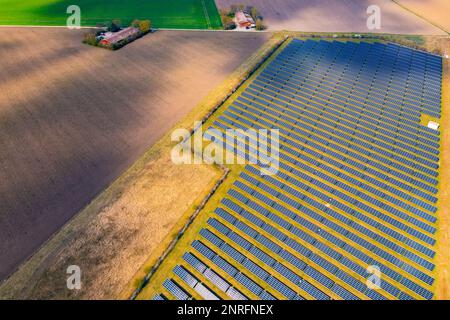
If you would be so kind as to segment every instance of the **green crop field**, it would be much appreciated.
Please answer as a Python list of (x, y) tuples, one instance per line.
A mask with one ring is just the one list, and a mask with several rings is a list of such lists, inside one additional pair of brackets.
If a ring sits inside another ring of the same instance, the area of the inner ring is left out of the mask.
[(75, 4), (81, 8), (81, 26), (94, 26), (115, 19), (120, 19), (124, 25), (135, 19), (151, 19), (154, 27), (161, 28), (216, 29), (222, 26), (220, 17), (214, 0), (147, 0), (143, 1), (135, 0), (80, 0), (76, 1), (64, 0), (0, 0), (0, 25), (34, 25), (63, 26), (70, 15), (66, 13), (68, 6)]

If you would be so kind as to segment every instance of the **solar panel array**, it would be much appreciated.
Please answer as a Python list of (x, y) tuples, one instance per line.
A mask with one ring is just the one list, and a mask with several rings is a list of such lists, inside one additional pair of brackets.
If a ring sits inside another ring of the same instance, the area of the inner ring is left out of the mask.
[[(218, 291), (234, 299), (432, 299), (432, 293), (437, 220), (436, 213), (440, 133), (420, 124), (421, 114), (439, 118), (441, 111), (442, 60), (436, 56), (393, 44), (314, 41), (293, 40), (247, 87), (213, 124), (215, 129), (280, 129), (280, 170), (275, 176), (261, 176), (258, 166), (248, 165), (230, 189), (184, 256), (182, 265), (175, 266), (173, 279), (168, 279), (164, 285), (174, 298), (185, 299), (190, 297), (183, 288), (193, 288), (202, 298), (219, 297)], [(381, 271), (381, 288), (376, 290), (367, 286), (368, 266), (377, 266)], [(203, 286), (201, 292), (195, 289), (200, 282)], [(228, 145), (229, 150), (237, 151), (235, 146)]]

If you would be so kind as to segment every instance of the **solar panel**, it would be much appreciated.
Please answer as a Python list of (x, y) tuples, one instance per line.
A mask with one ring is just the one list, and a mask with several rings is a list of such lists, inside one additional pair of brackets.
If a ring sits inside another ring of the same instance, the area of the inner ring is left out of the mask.
[(164, 281), (163, 285), (173, 296), (179, 300), (188, 300), (190, 297), (175, 281), (168, 279)]
[[(399, 299), (432, 298), (433, 275), (437, 224), (437, 189), (440, 153), (440, 133), (420, 124), (423, 113), (439, 118), (441, 114), (442, 61), (438, 57), (392, 44), (368, 43), (351, 43), (293, 40), (248, 85), (214, 123), (215, 129), (280, 129), (280, 160), (278, 173), (273, 176), (261, 176), (257, 166), (247, 166), (214, 211), (215, 216), (208, 219), (208, 229), (203, 228), (191, 246), (215, 268), (219, 268), (233, 279), (231, 284), (189, 252), (183, 258), (229, 297), (243, 297), (234, 288), (234, 284), (243, 286), (261, 299), (276, 299), (270, 292), (276, 291), (286, 299), (303, 299), (302, 293), (319, 300), (337, 296), (344, 299), (370, 298), (378, 300), (395, 297)], [(368, 265), (379, 265), (384, 277), (382, 288), (377, 291), (368, 289), (365, 283)], [(226, 143), (227, 149), (237, 152), (243, 157), (255, 156), (257, 150), (246, 145), (241, 149)], [(193, 285), (192, 279), (184, 275), (183, 280)]]
[(156, 300), (163, 301), (168, 299), (164, 296), (165, 295), (160, 294), (155, 295), (152, 299), (152, 300)]

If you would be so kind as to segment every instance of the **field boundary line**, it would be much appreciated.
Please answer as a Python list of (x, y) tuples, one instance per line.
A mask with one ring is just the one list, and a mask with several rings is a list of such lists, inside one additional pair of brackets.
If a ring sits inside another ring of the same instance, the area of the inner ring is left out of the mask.
[(212, 29), (211, 22), (208, 11), (206, 5), (205, 0), (201, 0), (204, 13), (208, 28), (208, 29)]
[[(229, 30), (216, 29), (210, 28), (212, 29), (179, 28), (153, 28), (153, 30), (158, 31), (180, 31), (203, 32), (221, 32), (234, 33), (244, 33), (257, 32), (255, 31), (251, 31)], [(51, 25), (46, 26), (42, 25), (1, 25), (0, 23), (0, 28), (43, 28), (66, 29), (70, 29), (66, 26), (49, 26)], [(73, 29), (73, 31), (85, 29), (103, 29), (95, 26), (83, 26), (78, 29)], [(266, 33), (273, 34), (274, 32), (270, 30), (261, 30), (256, 33)]]
[(251, 31), (239, 30), (233, 30), (213, 29), (182, 29), (164, 28), (155, 28), (155, 30), (166, 31), (193, 31), (208, 32), (212, 32), (241, 33), (265, 33), (274, 34), (274, 31), (272, 30)]
[(80, 26), (80, 27), (75, 29), (71, 29), (66, 26), (60, 25), (62, 26), (43, 25), (4, 25), (0, 24), (0, 28), (46, 28), (65, 29), (73, 30), (88, 29), (101, 29), (101, 28), (94, 26)]
[(419, 14), (413, 10), (409, 8), (405, 5), (401, 4), (398, 0), (390, 0), (400, 7), (405, 10), (416, 16), (421, 19), (434, 26), (438, 28), (448, 34), (450, 34), (450, 32), (447, 30), (442, 26), (438, 24)]

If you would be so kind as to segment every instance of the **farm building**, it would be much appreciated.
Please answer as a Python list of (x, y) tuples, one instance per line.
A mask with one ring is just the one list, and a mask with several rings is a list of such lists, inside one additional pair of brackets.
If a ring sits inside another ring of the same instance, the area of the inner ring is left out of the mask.
[(236, 23), (242, 28), (254, 28), (256, 25), (254, 20), (252, 16), (249, 14), (243, 11), (238, 11), (240, 12), (236, 12)]
[(117, 43), (128, 38), (135, 36), (139, 33), (139, 29), (132, 27), (128, 27), (118, 32), (107, 34), (105, 36), (100, 42), (100, 44), (105, 45), (112, 45)]
[(440, 126), (439, 123), (433, 121), (429, 121), (428, 125), (428, 129), (429, 128), (433, 130), (437, 130), (436, 131), (438, 130)]

